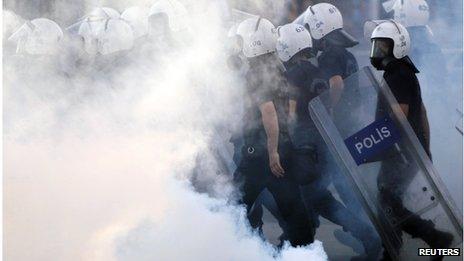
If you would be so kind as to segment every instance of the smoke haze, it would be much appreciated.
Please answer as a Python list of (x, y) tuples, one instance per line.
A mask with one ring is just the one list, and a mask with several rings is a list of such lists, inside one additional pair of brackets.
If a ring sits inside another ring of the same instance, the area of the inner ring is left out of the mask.
[[(176, 50), (165, 49), (153, 56), (144, 57), (135, 52), (117, 58), (110, 68), (80, 67), (67, 67), (73, 60), (68, 48), (63, 48), (57, 56), (33, 57), (13, 54), (16, 48), (5, 48), (4, 79), (4, 184), (5, 202), (4, 215), (5, 247), (4, 257), (8, 260), (215, 260), (219, 259), (240, 260), (323, 260), (327, 258), (319, 241), (306, 248), (286, 248), (280, 253), (251, 232), (246, 221), (244, 208), (233, 204), (230, 200), (235, 198), (234, 188), (215, 161), (211, 160), (201, 174), (209, 183), (215, 198), (195, 192), (188, 181), (199, 154), (211, 159), (216, 157), (208, 148), (212, 138), (216, 137), (212, 126), (228, 125), (227, 119), (234, 119), (234, 104), (231, 98), (241, 85), (227, 69), (223, 43), (225, 32), (217, 5), (199, 1), (188, 3), (197, 12), (190, 15), (188, 22), (195, 33), (187, 47)], [(4, 13), (4, 40), (23, 23), (22, 19), (7, 9)], [(121, 10), (133, 4), (144, 5), (147, 1), (118, 1), (104, 4)], [(54, 8), (68, 10), (60, 4)], [(87, 3), (86, 11), (94, 7)]]

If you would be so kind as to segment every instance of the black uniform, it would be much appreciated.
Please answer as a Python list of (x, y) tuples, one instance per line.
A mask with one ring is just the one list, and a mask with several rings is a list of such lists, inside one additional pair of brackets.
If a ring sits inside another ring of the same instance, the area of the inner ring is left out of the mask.
[[(379, 199), (382, 210), (389, 214), (393, 220), (401, 220), (405, 219), (398, 229), (404, 231), (414, 237), (422, 238), (430, 247), (437, 248), (445, 248), (452, 242), (452, 235), (436, 230), (432, 221), (425, 220), (404, 207), (402, 199), (405, 192), (419, 171), (403, 160), (399, 152), (382, 161), (381, 169), (377, 180), (379, 192)], [(427, 154), (431, 157), (429, 146), (429, 135), (427, 118), (425, 109), (422, 102), (420, 86), (416, 76), (417, 70), (406, 58), (401, 60), (395, 60), (389, 63), (385, 69), (384, 78), (398, 102), (409, 106), (409, 110), (407, 119)], [(399, 249), (402, 246), (395, 246)]]
[(405, 104), (409, 105), (408, 120), (411, 126), (428, 155), (431, 157), (430, 148), (430, 137), (429, 126), (425, 108), (423, 104), (419, 82), (416, 76), (417, 69), (411, 64), (403, 60), (396, 60), (389, 63), (385, 69), (385, 72), (383, 76), (399, 104)]
[(321, 79), (321, 73), (319, 69), (308, 61), (300, 61), (298, 64), (288, 65), (286, 75), (291, 87), (297, 90), (291, 92), (293, 97), (297, 102), (296, 115), (297, 113), (297, 122), (291, 137), (296, 149), (293, 155), (293, 166), (292, 171), (299, 182), (303, 185), (301, 189), (303, 197), (308, 209), (314, 209), (315, 221), (319, 215), (342, 227), (364, 243), (367, 253), (380, 244), (376, 239), (374, 230), (368, 225), (364, 223), (352, 212), (336, 199), (328, 189), (331, 179), (329, 173), (329, 162), (327, 162), (328, 150), (321, 136), (318, 132), (313, 121), (311, 120), (308, 109), (308, 103), (314, 98), (329, 88), (326, 80)]
[[(324, 49), (318, 59), (319, 67), (323, 77), (327, 82), (331, 78), (338, 75), (342, 77), (344, 80), (349, 77), (357, 77), (353, 76), (359, 69), (357, 61), (353, 54), (343, 47), (334, 45), (330, 45)], [(325, 148), (327, 160), (327, 170), (333, 177), (333, 183), (342, 200), (349, 209), (354, 213), (361, 213), (360, 217), (363, 217), (364, 222), (368, 222), (368, 218), (353, 192), (351, 188), (346, 184), (349, 184), (345, 177), (341, 174), (333, 157), (329, 152), (327, 148)], [(335, 118), (344, 118), (350, 115), (344, 115), (349, 114), (356, 113), (356, 111), (352, 111), (336, 110), (333, 116)], [(358, 104), (358, 99), (361, 97), (348, 97), (356, 104)]]
[[(269, 166), (269, 158), (267, 150), (267, 138), (259, 106), (268, 102), (273, 102), (278, 115), (279, 129), (279, 141), (278, 150), (282, 166), (287, 171), (291, 165), (290, 153), (292, 148), (287, 130), (288, 95), (285, 91), (285, 83), (282, 72), (273, 56), (267, 56), (265, 59), (250, 61), (250, 69), (246, 77), (247, 83), (244, 108), (244, 128), (243, 133), (244, 147), (242, 159), (237, 170), (242, 181), (243, 196), (242, 201), (246, 205), (248, 214), (258, 196), (265, 187), (271, 192), (278, 206), (280, 212), (287, 225), (287, 235), (292, 246), (311, 244), (314, 239), (314, 230), (300, 195), (298, 185), (290, 179), (290, 173), (286, 173), (284, 178), (278, 178), (273, 175)], [(258, 224), (251, 223), (252, 227), (256, 228)]]
[(291, 125), (291, 137), (295, 150), (293, 154), (294, 164), (292, 169), (296, 180), (300, 185), (305, 185), (320, 178), (320, 170), (317, 166), (318, 162), (318, 153), (317, 149), (318, 137), (318, 132), (313, 121), (311, 120), (308, 109), (308, 105), (311, 100), (328, 88), (326, 81), (321, 79), (319, 69), (308, 61), (301, 61), (295, 65), (286, 64), (287, 69), (286, 73), (286, 77), (290, 85), (290, 99), (297, 101), (296, 111), (297, 121)]
[(356, 59), (353, 54), (344, 48), (339, 46), (331, 46), (326, 48), (318, 58), (319, 67), (325, 79), (329, 79), (334, 76), (339, 75), (344, 79), (350, 76), (358, 71), (359, 67)]

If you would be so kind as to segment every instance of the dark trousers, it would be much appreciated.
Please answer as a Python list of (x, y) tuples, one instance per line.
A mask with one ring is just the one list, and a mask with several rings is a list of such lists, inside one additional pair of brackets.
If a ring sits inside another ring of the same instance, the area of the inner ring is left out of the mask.
[[(405, 163), (401, 156), (396, 157), (383, 161), (379, 175), (377, 179), (377, 183), (379, 191), (379, 204), (381, 211), (387, 215), (393, 225), (396, 225), (396, 231), (399, 235), (403, 231), (415, 238), (420, 238), (430, 245), (436, 244), (441, 233), (435, 229), (435, 226), (432, 221), (423, 219), (418, 215), (412, 212), (404, 206), (403, 201), (405, 194), (419, 170), (412, 164)], [(397, 249), (402, 247), (398, 244)]]
[[(253, 155), (253, 157), (244, 156), (238, 168), (236, 177), (239, 177), (242, 193), (242, 203), (246, 205), (248, 215), (249, 214), (255, 201), (264, 189), (267, 188), (274, 198), (280, 213), (286, 224), (286, 230), (287, 236), (292, 246), (301, 246), (313, 243), (315, 231), (311, 219), (312, 215), (309, 216), (301, 197), (299, 187), (292, 179), (287, 176), (283, 178), (276, 178), (270, 171), (267, 155), (257, 156)], [(290, 161), (281, 155), (281, 163), (284, 169), (289, 169)], [(261, 224), (254, 219), (249, 219), (252, 227), (256, 229)], [(288, 171), (286, 174), (291, 175)]]
[[(254, 203), (252, 208), (248, 214), (248, 218), (250, 222), (254, 228), (262, 227), (263, 223), (262, 219), (263, 217), (263, 206), (276, 218), (285, 235), (286, 234), (287, 228), (286, 224), (280, 213), (277, 205), (272, 195), (268, 189), (264, 189), (258, 197)], [(234, 137), (231, 141), (234, 145), (234, 149), (233, 160), (237, 169), (240, 164), (242, 158), (244, 143), (243, 138), (238, 137)], [(242, 175), (238, 171), (234, 171), (234, 180), (239, 180), (242, 178), (238, 175)]]
[[(313, 137), (320, 137), (313, 142), (317, 145), (305, 144), (301, 144), (294, 152), (292, 169), (301, 185), (301, 193), (307, 208), (312, 210), (314, 223), (319, 227), (318, 217), (319, 215), (338, 225), (342, 226), (345, 231), (349, 232), (355, 237), (361, 241), (368, 255), (374, 255), (380, 251), (380, 239), (377, 235), (373, 227), (369, 224), (367, 220), (360, 217), (360, 212), (361, 208), (353, 209), (349, 209), (349, 203), (345, 206), (333, 196), (328, 187), (332, 182), (335, 184), (334, 176), (332, 175), (334, 170), (338, 170), (324, 142), (317, 132)], [(352, 189), (347, 184), (343, 184), (342, 188), (346, 190)], [(341, 197), (348, 196), (339, 192)], [(351, 200), (357, 200), (354, 196)]]
[[(332, 180), (330, 174), (324, 171), (324, 161), (317, 164), (320, 168), (321, 175), (314, 181), (301, 187), (301, 192), (307, 207), (307, 208), (312, 209), (315, 215), (319, 215), (338, 225), (342, 226), (344, 230), (350, 232), (355, 237), (361, 240), (364, 245), (376, 239), (375, 231), (370, 225), (358, 217), (359, 213), (354, 212), (350, 210), (337, 200), (329, 190), (328, 186)], [(304, 166), (305, 164), (300, 163), (299, 166)]]
[(263, 223), (263, 206), (271, 213), (273, 217), (277, 220), (280, 227), (283, 231), (284, 237), (280, 239), (286, 239), (287, 230), (287, 226), (285, 221), (282, 217), (278, 207), (272, 195), (266, 187), (258, 197), (255, 201), (251, 211), (248, 214), (248, 218), (250, 222), (255, 228), (262, 227)]

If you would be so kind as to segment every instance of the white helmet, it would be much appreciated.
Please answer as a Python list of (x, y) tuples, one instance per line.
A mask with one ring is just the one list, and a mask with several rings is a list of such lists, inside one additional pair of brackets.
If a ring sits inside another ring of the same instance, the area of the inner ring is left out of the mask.
[(396, 0), (392, 7), (394, 19), (402, 24), (406, 27), (419, 26), (425, 26), (428, 24), (430, 15), (428, 3), (424, 0)]
[(257, 17), (259, 18), (250, 18), (240, 23), (237, 29), (237, 34), (242, 38), (243, 42), (243, 51), (244, 55), (248, 58), (254, 57), (265, 54), (275, 52), (276, 45), (277, 39), (276, 30), (273, 24), (268, 20), (263, 18)]
[(63, 32), (59, 25), (53, 21), (45, 18), (40, 18), (28, 21), (22, 26), (14, 33), (10, 36), (8, 40), (16, 42), (17, 46), (17, 52), (24, 52), (35, 55), (50, 54), (54, 53), (57, 49), (60, 43), (63, 38)]
[(381, 23), (388, 22), (388, 20), (369, 20), (365, 22), (364, 27), (364, 37), (367, 41), (371, 41), (371, 37), (373, 32), (377, 26), (381, 24)]
[[(12, 11), (4, 9), (2, 13), (3, 13), (3, 35), (4, 39), (9, 39), (12, 34), (18, 30), (26, 21), (26, 20)], [(13, 39), (10, 40), (13, 41)]]
[(78, 34), (83, 38), (85, 51), (90, 54), (95, 54), (98, 50), (98, 41), (97, 39), (101, 32), (102, 31), (104, 30), (105, 24), (108, 19), (104, 20), (93, 20), (89, 18), (86, 18), (80, 25), (79, 27)]
[(143, 8), (136, 6), (134, 6), (127, 9), (121, 14), (121, 18), (127, 22), (132, 28), (133, 30), (134, 36), (136, 39), (144, 36), (149, 33), (148, 32), (148, 11)]
[(109, 7), (98, 7), (94, 9), (87, 17), (95, 20), (96, 19), (103, 19), (105, 20), (111, 18), (118, 18), (120, 17), (120, 13), (114, 9)]
[(158, 15), (165, 15), (167, 18), (168, 26), (171, 31), (176, 32), (186, 29), (186, 23), (185, 18), (188, 12), (186, 8), (181, 3), (176, 0), (159, 0), (151, 7), (148, 15), (149, 19), (152, 19)]
[(236, 55), (242, 52), (242, 44), (240, 41), (240, 36), (237, 34), (238, 24), (233, 24), (229, 30), (227, 34), (226, 50), (227, 49), (229, 54), (234, 55)]
[(115, 19), (119, 18), (120, 16), (119, 12), (111, 8), (107, 7), (97, 7), (79, 23), (75, 24), (68, 28), (68, 30), (72, 30), (72, 28), (76, 28), (78, 24), (78, 34), (83, 37), (84, 43), (84, 48), (86, 52), (90, 54), (94, 54), (98, 51), (97, 40), (98, 35), (105, 29), (105, 25), (107, 20), (112, 18)]
[(66, 28), (66, 32), (67, 31), (72, 34), (76, 34), (75, 33), (79, 34), (80, 28), (83, 23), (95, 23), (95, 24), (99, 22), (102, 23), (108, 19), (111, 18), (119, 18), (120, 16), (119, 12), (114, 9), (107, 7), (98, 7), (94, 9), (93, 9), (91, 13), (85, 16), (75, 23)]
[(322, 38), (331, 32), (339, 29), (343, 29), (343, 19), (341, 14), (339, 10), (334, 6), (330, 4), (326, 3), (320, 3), (315, 5), (308, 7), (309, 11), (306, 11), (305, 23), (309, 25), (311, 35), (314, 39), (318, 40)]
[(134, 38), (133, 34), (132, 29), (128, 23), (121, 19), (117, 19), (111, 18), (106, 21), (105, 26), (98, 36), (98, 52), (104, 55), (107, 55), (113, 53), (132, 49), (134, 42)]
[(276, 47), (279, 58), (284, 62), (289, 61), (294, 55), (303, 50), (307, 49), (312, 48), (312, 41), (311, 36), (307, 30), (301, 25), (297, 24), (287, 24), (278, 28), (277, 31), (278, 38)]
[(373, 46), (372, 48), (371, 57), (375, 57), (379, 52), (384, 52), (381, 47), (376, 44), (385, 39), (389, 39), (393, 42), (392, 51), (393, 56), (397, 59), (405, 58), (409, 53), (410, 47), (411, 46), (410, 37), (408, 32), (404, 26), (397, 22), (392, 20), (389, 20), (378, 25), (374, 30), (371, 37)]
[(324, 38), (336, 45), (339, 45), (345, 47), (351, 47), (359, 43), (343, 29), (343, 17), (338, 8), (333, 5), (326, 3), (320, 3), (315, 5), (308, 7), (305, 18), (304, 22), (309, 26), (310, 33), (313, 39), (318, 40)]

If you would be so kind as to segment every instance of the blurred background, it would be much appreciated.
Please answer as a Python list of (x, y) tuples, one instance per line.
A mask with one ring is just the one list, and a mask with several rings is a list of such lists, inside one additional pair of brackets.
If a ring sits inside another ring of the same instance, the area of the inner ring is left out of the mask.
[[(381, 5), (386, 0), (290, 0), (282, 1), (260, 0), (248, 1), (250, 0), (228, 0), (227, 3), (232, 7), (251, 13), (260, 14), (271, 19), (277, 24), (284, 24), (292, 21), (309, 6), (322, 2), (327, 2), (333, 4), (339, 8), (344, 16), (345, 25), (348, 30), (358, 37), (362, 37), (362, 25), (367, 19), (382, 18), (388, 17)], [(86, 5), (86, 1), (60, 0), (37, 0), (33, 1), (19, 0), (4, 0), (2, 8), (11, 10), (25, 19), (31, 19), (39, 17), (46, 17), (56, 21), (61, 25), (68, 25), (84, 15)], [(460, 0), (427, 0), (431, 13), (431, 21), (432, 25), (436, 20), (443, 21), (450, 28), (462, 28), (462, 14), (463, 2)], [(446, 37), (443, 40), (451, 44), (453, 38), (458, 39), (462, 39), (462, 30), (455, 30), (455, 35)], [(112, 1), (92, 1), (93, 5), (97, 6), (105, 4)], [(70, 15), (63, 17), (61, 6), (65, 6)], [(125, 1), (127, 5), (137, 3), (142, 1), (130, 1)]]

